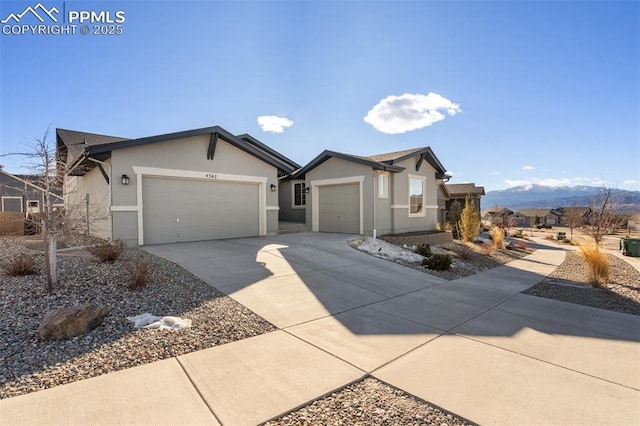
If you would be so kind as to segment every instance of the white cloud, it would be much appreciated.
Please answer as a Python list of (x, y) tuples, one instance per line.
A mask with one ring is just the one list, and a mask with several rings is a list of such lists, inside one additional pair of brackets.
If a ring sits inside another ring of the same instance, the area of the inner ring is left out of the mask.
[(400, 134), (430, 126), (434, 123), (445, 119), (444, 111), (451, 117), (461, 111), (460, 106), (436, 93), (420, 94), (405, 94), (398, 96), (392, 95), (383, 99), (369, 111), (363, 120), (385, 134)]
[(488, 174), (491, 176), (496, 176), (501, 174), (501, 172), (499, 171), (495, 171)]
[(269, 133), (283, 133), (285, 128), (291, 127), (294, 123), (286, 117), (272, 116), (259, 116), (257, 121), (263, 131)]
[(634, 186), (640, 183), (640, 182), (634, 179), (630, 179), (632, 180), (625, 180), (623, 183), (623, 185)]
[(534, 170), (535, 168), (534, 166), (526, 165), (522, 168), (522, 170), (529, 171)]

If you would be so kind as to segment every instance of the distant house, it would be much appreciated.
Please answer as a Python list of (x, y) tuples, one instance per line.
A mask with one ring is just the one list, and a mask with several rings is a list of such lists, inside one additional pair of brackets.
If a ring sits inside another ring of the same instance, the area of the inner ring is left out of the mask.
[(591, 218), (593, 214), (593, 210), (589, 207), (577, 207), (573, 206), (571, 207), (563, 207), (556, 209), (560, 214), (560, 224), (565, 226), (569, 226), (572, 217), (581, 218), (581, 225), (586, 225), (590, 223)]
[[(2, 166), (0, 166), (0, 211), (9, 212), (17, 212), (24, 213), (25, 217), (29, 214), (33, 214), (43, 212), (45, 207), (45, 189), (36, 184), (38, 180), (36, 176), (20, 175), (11, 174), (3, 170)], [(53, 205), (61, 205), (63, 202), (61, 194), (51, 193)]]
[(481, 218), (485, 223), (490, 224), (496, 225), (507, 224), (509, 219), (515, 212), (507, 208), (496, 207), (485, 210), (484, 214), (482, 214)]
[(521, 209), (517, 212), (524, 218), (522, 222), (518, 222), (517, 226), (525, 227), (539, 224), (550, 225), (559, 225), (562, 212), (555, 209)]
[(291, 185), (299, 185), (291, 191), (295, 203), (304, 197), (306, 212), (306, 224), (312, 231), (378, 235), (416, 231), (437, 230), (439, 221), (439, 210), (438, 199), (439, 187), (448, 176), (444, 167), (429, 146), (366, 157), (330, 151), (324, 151), (292, 176)]
[(451, 205), (457, 201), (464, 208), (467, 196), (470, 195), (479, 213), (481, 210), (481, 196), (485, 195), (485, 189), (481, 186), (477, 186), (473, 183), (464, 183), (462, 184), (444, 184), (448, 193), (448, 198), (446, 204), (446, 209), (447, 211), (451, 210)]

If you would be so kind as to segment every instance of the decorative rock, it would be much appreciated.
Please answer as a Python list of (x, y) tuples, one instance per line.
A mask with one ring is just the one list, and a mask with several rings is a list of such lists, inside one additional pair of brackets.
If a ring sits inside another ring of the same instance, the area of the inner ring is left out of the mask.
[(47, 312), (37, 330), (37, 332), (41, 340), (64, 339), (82, 335), (86, 333), (99, 325), (104, 317), (109, 312), (110, 308), (102, 306), (97, 307), (86, 304), (81, 305), (68, 308), (61, 308)]

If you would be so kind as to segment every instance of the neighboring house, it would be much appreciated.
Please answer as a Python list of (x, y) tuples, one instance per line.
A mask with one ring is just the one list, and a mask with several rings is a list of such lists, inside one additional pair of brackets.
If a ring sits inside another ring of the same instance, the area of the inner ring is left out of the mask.
[(485, 222), (489, 224), (496, 225), (508, 224), (509, 219), (515, 212), (507, 208), (495, 207), (497, 208), (491, 208), (485, 211), (481, 218)]
[(461, 184), (444, 184), (449, 194), (446, 204), (446, 209), (447, 211), (451, 210), (452, 203), (458, 201), (463, 209), (465, 206), (467, 196), (470, 195), (478, 212), (481, 212), (481, 196), (485, 195), (485, 189), (481, 186), (477, 186), (473, 183), (465, 183)]
[[(37, 176), (18, 175), (14, 175), (2, 170), (2, 166), (0, 166), (0, 211), (17, 212), (24, 213), (25, 215), (43, 212), (45, 207), (45, 198), (46, 190), (36, 184), (37, 180)], [(51, 193), (52, 201), (53, 205), (62, 205), (62, 198), (59, 194)]]
[(585, 225), (589, 224), (593, 215), (593, 210), (589, 207), (580, 207), (572, 206), (570, 207), (562, 207), (554, 210), (560, 213), (560, 224), (562, 225), (569, 226), (570, 221), (573, 216), (581, 218), (581, 225)]
[(293, 184), (300, 183), (300, 188), (305, 195), (306, 213), (306, 224), (312, 231), (378, 235), (403, 232), (436, 230), (438, 222), (438, 188), (447, 177), (445, 169), (429, 146), (402, 151), (365, 157), (330, 151), (324, 151), (293, 175)]
[(300, 166), (248, 135), (235, 136), (219, 126), (210, 127), (135, 139), (129, 139), (61, 129), (56, 130), (58, 152), (66, 164), (65, 201), (68, 206), (81, 207), (88, 201), (92, 211), (90, 233), (103, 238), (124, 240), (128, 245), (139, 245), (267, 235), (278, 233), (278, 179), (295, 171)]
[(438, 206), (438, 223), (441, 230), (445, 229), (447, 221), (447, 203), (450, 197), (447, 186), (443, 183), (438, 186), (437, 204)]
[(524, 217), (522, 222), (519, 221), (515, 226), (525, 227), (539, 224), (552, 225), (558, 225), (560, 221), (561, 212), (555, 209), (522, 209), (517, 212)]

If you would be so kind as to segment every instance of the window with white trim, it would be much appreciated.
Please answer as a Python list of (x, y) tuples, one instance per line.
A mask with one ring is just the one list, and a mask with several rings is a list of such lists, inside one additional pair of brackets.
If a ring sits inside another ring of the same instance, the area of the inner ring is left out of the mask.
[(306, 206), (306, 186), (304, 182), (297, 182), (293, 184), (292, 189), (293, 193), (292, 198), (292, 208), (302, 208)]
[(426, 178), (419, 176), (409, 176), (409, 216), (412, 217), (426, 216), (425, 203)]
[(378, 197), (381, 198), (388, 198), (389, 175), (389, 174), (385, 172), (386, 173), (380, 173), (378, 176)]

